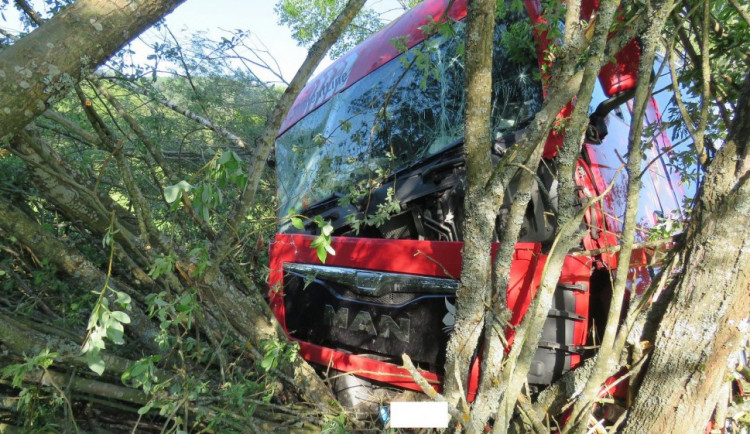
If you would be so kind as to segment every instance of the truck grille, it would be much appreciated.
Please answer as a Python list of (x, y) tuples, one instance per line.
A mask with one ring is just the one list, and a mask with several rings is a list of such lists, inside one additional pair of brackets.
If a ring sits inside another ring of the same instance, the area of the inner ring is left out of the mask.
[(284, 299), (287, 327), (292, 337), (323, 346), (360, 352), (364, 351), (399, 360), (402, 353), (406, 353), (422, 368), (438, 373), (444, 363), (444, 351), (453, 322), (453, 308), (458, 281), (451, 279), (308, 264), (286, 263), (284, 267)]

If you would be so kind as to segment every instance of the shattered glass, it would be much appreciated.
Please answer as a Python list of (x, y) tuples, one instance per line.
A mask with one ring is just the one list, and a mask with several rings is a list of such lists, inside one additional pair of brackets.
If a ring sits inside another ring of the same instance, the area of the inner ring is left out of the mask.
[[(286, 216), (293, 208), (298, 213), (323, 200), (348, 195), (354, 187), (375, 188), (402, 169), (417, 165), (425, 158), (440, 153), (463, 138), (463, 114), (465, 102), (463, 54), (464, 22), (454, 23), (455, 36), (434, 35), (342, 91), (302, 119), (279, 138), (276, 145), (276, 158), (280, 207), (279, 216)], [(502, 39), (508, 28), (527, 18), (520, 14), (515, 14), (497, 24), (493, 66), (492, 110), (491, 115), (493, 137), (498, 138), (524, 126), (541, 107), (542, 97), (536, 54), (531, 52), (518, 63), (518, 53), (508, 54)]]

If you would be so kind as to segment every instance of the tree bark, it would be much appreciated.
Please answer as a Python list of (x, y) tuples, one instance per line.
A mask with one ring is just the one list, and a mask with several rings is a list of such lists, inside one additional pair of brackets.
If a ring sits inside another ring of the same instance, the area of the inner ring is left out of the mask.
[(455, 328), (448, 343), (446, 358), (445, 393), (449, 405), (456, 405), (464, 393), (462, 386), (466, 379), (471, 360), (483, 328), (485, 301), (489, 292), (491, 277), (490, 249), (497, 210), (492, 196), (486, 192), (485, 187), (491, 174), (492, 164), (490, 153), (490, 134), (489, 121), (491, 106), (490, 95), (487, 89), (491, 89), (492, 44), (494, 24), (494, 13), (496, 4), (495, 0), (475, 0), (468, 3), (466, 38), (466, 92), (464, 156), (466, 160), (467, 192), (465, 200), (466, 219), (464, 225), (463, 265), (460, 288), (457, 292), (457, 307)]
[(658, 325), (651, 359), (628, 419), (625, 433), (663, 432), (704, 433), (716, 405), (720, 389), (726, 383), (727, 357), (738, 348), (742, 334), (747, 332), (750, 279), (747, 270), (750, 265), (750, 163), (747, 154), (750, 142), (750, 76), (746, 76), (743, 92), (736, 109), (734, 122), (728, 139), (708, 169), (704, 186), (687, 238), (685, 267), (676, 282), (673, 299)]
[(185, 0), (79, 0), (59, 13), (32, 32), (5, 49), (0, 54), (0, 140), (9, 139), (36, 117), (45, 111), (57, 96), (62, 95), (85, 74), (104, 62), (117, 50), (156, 21), (168, 13)]
[[(20, 243), (24, 244), (38, 257), (47, 259), (63, 272), (76, 279), (93, 290), (100, 290), (106, 279), (106, 275), (98, 268), (77, 251), (70, 248), (56, 238), (44, 231), (42, 227), (26, 214), (0, 196), (0, 228), (16, 237)], [(137, 338), (144, 349), (156, 351), (153, 339), (158, 333), (145, 313), (136, 306), (132, 306), (130, 314), (131, 322), (129, 329)], [(134, 290), (121, 282), (112, 280), (111, 284), (115, 289), (124, 291), (130, 294), (135, 294)], [(111, 302), (115, 301), (112, 291), (108, 291), (108, 297), (112, 297)]]
[(619, 324), (622, 310), (625, 305), (626, 285), (630, 261), (636, 230), (636, 215), (639, 209), (638, 205), (641, 192), (642, 139), (646, 107), (651, 98), (650, 83), (646, 78), (651, 76), (656, 52), (659, 45), (659, 39), (666, 21), (673, 6), (670, 0), (662, 2), (652, 2), (648, 10), (648, 30), (642, 35), (643, 45), (638, 76), (643, 78), (637, 82), (633, 104), (633, 120), (629, 134), (628, 159), (626, 167), (628, 175), (628, 189), (626, 207), (615, 279), (605, 328), (594, 368), (585, 387), (579, 396), (571, 414), (571, 421), (563, 432), (585, 432), (588, 428), (588, 421), (592, 402), (596, 397), (603, 382), (617, 371), (620, 352), (625, 342), (624, 338), (628, 332), (624, 330), (620, 331)]

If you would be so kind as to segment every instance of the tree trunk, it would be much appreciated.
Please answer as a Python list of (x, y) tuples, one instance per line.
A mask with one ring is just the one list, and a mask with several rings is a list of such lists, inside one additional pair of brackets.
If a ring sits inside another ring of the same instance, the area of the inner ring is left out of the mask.
[(0, 140), (9, 139), (35, 118), (46, 110), (54, 98), (62, 94), (80, 80), (81, 75), (89, 72), (102, 63), (121, 47), (185, 0), (79, 0), (56, 15), (41, 26), (0, 53), (0, 113)]
[(673, 299), (659, 324), (654, 342), (654, 351), (628, 419), (627, 433), (662, 432), (703, 433), (715, 408), (721, 387), (726, 384), (727, 357), (738, 348), (742, 334), (746, 332), (750, 299), (750, 276), (746, 271), (750, 265), (750, 186), (747, 181), (750, 170), (747, 152), (750, 141), (750, 75), (746, 80), (729, 138), (708, 169), (704, 186), (687, 239), (685, 267), (675, 283)]
[(466, 36), (466, 93), (464, 154), (466, 159), (467, 183), (468, 187), (465, 202), (466, 218), (464, 225), (463, 265), (460, 288), (457, 292), (457, 310), (455, 328), (448, 343), (446, 359), (445, 394), (450, 405), (456, 405), (463, 393), (462, 385), (465, 381), (473, 354), (483, 328), (485, 299), (489, 293), (491, 278), (491, 266), (490, 249), (497, 210), (492, 196), (486, 193), (484, 188), (492, 172), (492, 161), (490, 153), (490, 139), (489, 118), (491, 103), (487, 89), (491, 89), (492, 43), (495, 4), (494, 0), (469, 1)]

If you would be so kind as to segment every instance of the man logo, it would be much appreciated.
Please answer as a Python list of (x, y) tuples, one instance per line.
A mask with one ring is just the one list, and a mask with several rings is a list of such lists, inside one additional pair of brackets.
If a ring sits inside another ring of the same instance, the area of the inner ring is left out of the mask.
[(332, 305), (324, 305), (324, 323), (329, 327), (343, 329), (354, 332), (363, 332), (375, 337), (379, 336), (386, 339), (393, 337), (398, 340), (407, 343), (409, 342), (410, 327), (410, 319), (406, 318), (398, 318), (398, 324), (390, 315), (379, 315), (376, 328), (376, 323), (370, 313), (366, 311), (360, 311), (355, 314), (350, 323), (349, 320), (349, 308), (341, 308), (336, 311)]

